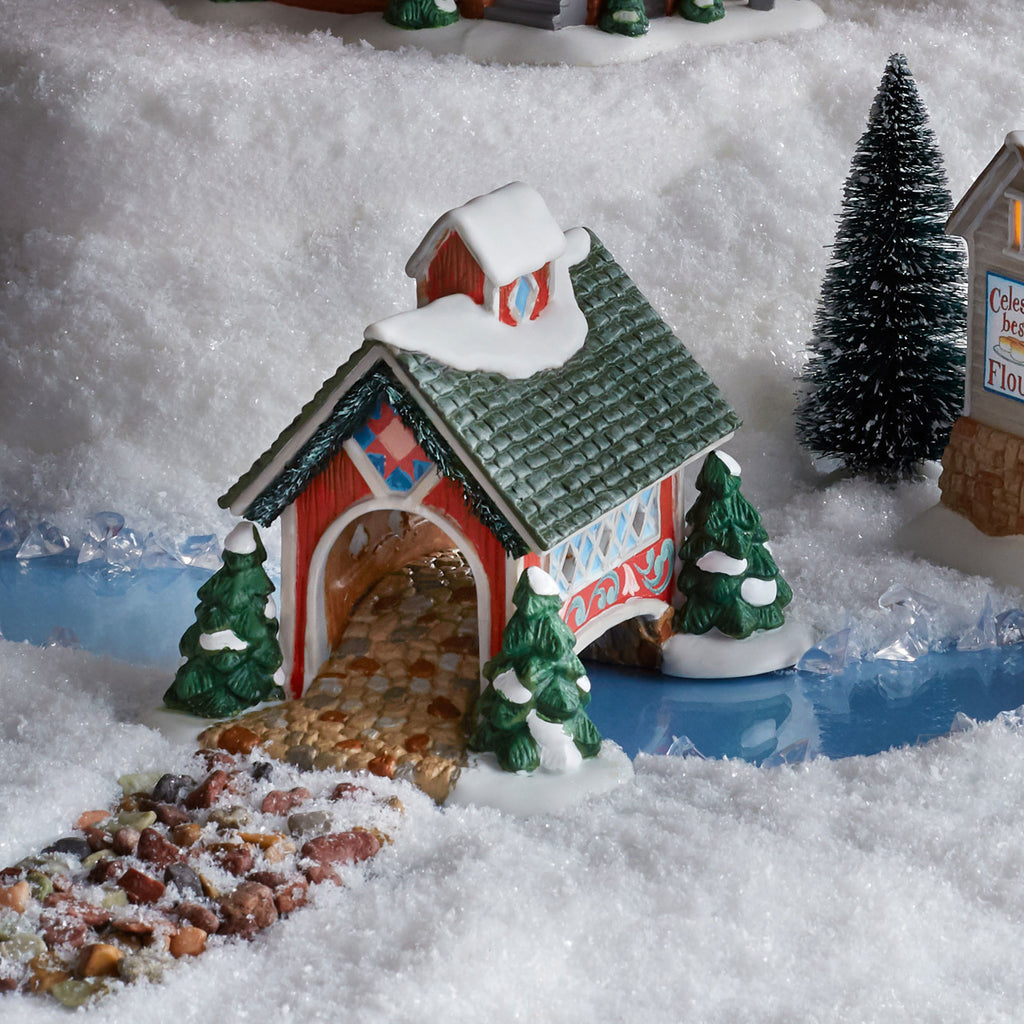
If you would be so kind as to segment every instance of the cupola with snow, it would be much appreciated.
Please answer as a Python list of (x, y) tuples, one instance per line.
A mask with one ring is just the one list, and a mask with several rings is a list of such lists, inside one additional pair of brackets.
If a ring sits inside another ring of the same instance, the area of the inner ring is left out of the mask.
[(561, 594), (562, 616), (581, 650), (612, 627), (635, 617), (667, 618), (673, 589), (673, 569), (683, 530), (683, 468), (729, 439), (740, 422), (715, 385), (596, 237), (581, 227), (562, 232), (535, 190), (515, 182), (452, 210), (434, 223), (408, 263), (417, 284), (418, 307), (369, 325), (359, 346), (244, 476), (221, 499), (221, 505), (263, 526), (282, 521), (281, 637), (292, 694), (299, 695), (342, 640), (354, 605), (378, 578), (433, 549), (457, 549), (472, 571), (480, 665), (500, 650), (515, 583), (531, 565), (548, 572)]

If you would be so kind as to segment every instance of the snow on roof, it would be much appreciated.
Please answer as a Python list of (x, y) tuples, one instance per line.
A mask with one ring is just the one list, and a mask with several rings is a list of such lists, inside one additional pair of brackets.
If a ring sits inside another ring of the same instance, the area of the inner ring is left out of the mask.
[(446, 213), (436, 221), (408, 261), (405, 273), (418, 280), (425, 275), (435, 251), (450, 231), (456, 231), (490, 281), (501, 286), (537, 269), (562, 255), (565, 248), (565, 237), (539, 193), (523, 182), (512, 182)]
[(363, 336), (409, 351), (422, 353), (457, 370), (495, 372), (511, 379), (523, 379), (543, 370), (561, 366), (583, 346), (587, 336), (588, 324), (576, 301), (568, 267), (585, 259), (591, 245), (585, 229), (575, 228), (564, 234), (559, 231), (564, 256), (554, 262), (552, 296), (542, 315), (514, 326), (501, 322), (465, 294), (447, 295), (419, 308), (394, 315), (367, 326)]
[(1002, 191), (1013, 177), (1017, 175), (1024, 164), (1024, 131), (1011, 131), (1006, 136), (1002, 146), (955, 206), (947, 221), (946, 230), (950, 233), (966, 237), (976, 229), (993, 204), (1001, 198)]

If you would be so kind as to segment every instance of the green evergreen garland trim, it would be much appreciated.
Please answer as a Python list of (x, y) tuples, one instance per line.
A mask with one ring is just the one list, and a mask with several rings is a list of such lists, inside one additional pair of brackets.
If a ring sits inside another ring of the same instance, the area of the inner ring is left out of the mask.
[(522, 557), (530, 548), (493, 503), (480, 485), (439, 434), (427, 414), (397, 382), (391, 370), (383, 361), (379, 361), (339, 399), (330, 416), (314, 433), (298, 454), (244, 512), (245, 518), (267, 527), (299, 496), (319, 473), (323, 471), (345, 441), (362, 426), (381, 396), (389, 403), (412, 433), (425, 454), (437, 465), (439, 472), (459, 485), (470, 510), (497, 538), (507, 553), (514, 558)]

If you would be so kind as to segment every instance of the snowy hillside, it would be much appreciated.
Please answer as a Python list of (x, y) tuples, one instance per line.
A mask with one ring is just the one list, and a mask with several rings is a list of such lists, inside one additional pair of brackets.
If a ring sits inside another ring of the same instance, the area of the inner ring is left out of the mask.
[[(991, 585), (894, 553), (894, 531), (937, 498), (933, 481), (890, 488), (820, 479), (792, 437), (794, 393), (850, 160), (889, 53), (906, 52), (943, 153), (954, 198), (968, 187), (1024, 111), (1018, 48), (1024, 17), (1018, 0), (818, 0), (829, 21), (822, 29), (767, 42), (674, 52), (616, 68), (486, 66), (411, 50), (395, 54), (275, 26), (248, 28), (212, 22), (204, 0), (1, 0), (0, 5), (0, 504), (77, 529), (88, 514), (116, 508), (139, 530), (178, 538), (232, 527), (215, 502), (362, 339), (364, 326), (415, 304), (404, 263), (438, 214), (515, 178), (539, 189), (560, 226), (590, 226), (687, 343), (746, 423), (728, 450), (743, 464), (744, 493), (762, 513), (776, 559), (796, 593), (792, 613), (827, 633), (854, 619), (859, 649), (878, 647), (892, 627), (878, 597), (898, 583), (945, 603), (939, 630), (963, 632), (979, 614)], [(336, 893), (251, 943), (208, 955), (160, 988), (140, 988), (105, 1004), (104, 1019), (129, 1021), (171, 1007), (180, 1021), (383, 1019), (740, 1022), (1016, 1020), (1024, 993), (1018, 961), (1024, 884), (1019, 878), (1022, 736), (996, 723), (922, 749), (766, 772), (733, 762), (640, 761), (636, 786), (562, 816), (522, 823), (479, 809), (442, 812), (410, 792), (407, 829), (365, 883)], [(8, 863), (55, 837), (80, 810), (111, 797), (118, 773), (172, 763), (177, 753), (132, 718), (168, 684), (156, 674), (70, 652), (37, 650), (0, 646), (0, 862)], [(59, 1008), (15, 998), (0, 1003), (3, 1021), (59, 1020)], [(996, 610), (1024, 602), (1020, 592), (993, 592)]]

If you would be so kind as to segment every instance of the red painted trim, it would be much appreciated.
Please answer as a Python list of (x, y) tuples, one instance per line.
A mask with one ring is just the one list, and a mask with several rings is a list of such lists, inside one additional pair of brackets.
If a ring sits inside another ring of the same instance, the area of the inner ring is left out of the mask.
[(468, 295), (478, 305), (483, 305), (485, 277), (483, 272), (458, 234), (451, 231), (434, 253), (427, 271), (425, 293), (427, 301), (431, 302), (446, 295), (462, 293)]
[(306, 629), (308, 621), (307, 596), (310, 564), (317, 545), (328, 527), (351, 505), (371, 493), (368, 485), (345, 452), (341, 450), (310, 483), (295, 501), (296, 523), (295, 605), (294, 642), (291, 677), (289, 683), (292, 696), (297, 697), (301, 695), (304, 683)]
[(491, 615), (490, 652), (481, 652), (481, 662), (500, 650), (502, 633), (505, 625), (506, 553), (494, 534), (468, 510), (461, 488), (448, 478), (443, 478), (425, 499), (424, 504), (441, 512), (456, 525), (475, 549), (487, 575), (490, 588), (490, 611)]
[[(535, 320), (547, 305), (550, 297), (549, 274), (550, 262), (533, 273), (538, 289), (534, 304), (529, 317), (530, 320)], [(499, 321), (516, 327), (517, 323), (509, 310), (508, 300), (519, 278), (502, 286), (499, 291), (499, 303), (498, 307)]]
[(550, 295), (550, 263), (547, 263), (534, 274), (538, 284), (538, 293), (536, 303), (530, 318), (531, 320), (536, 319), (548, 304)]

